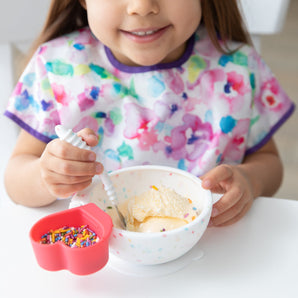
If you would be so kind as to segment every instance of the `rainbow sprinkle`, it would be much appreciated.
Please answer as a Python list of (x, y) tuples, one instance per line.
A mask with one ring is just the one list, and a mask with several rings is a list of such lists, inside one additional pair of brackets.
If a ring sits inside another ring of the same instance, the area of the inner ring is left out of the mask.
[(154, 185), (152, 185), (151, 188), (157, 191), (158, 191), (158, 188)]
[(79, 248), (91, 246), (99, 241), (99, 238), (96, 233), (89, 228), (88, 225), (83, 225), (79, 227), (71, 227), (65, 226), (61, 228), (55, 230), (51, 230), (42, 236), (40, 242), (42, 244), (53, 244), (57, 242), (61, 241), (68, 246), (72, 248)]

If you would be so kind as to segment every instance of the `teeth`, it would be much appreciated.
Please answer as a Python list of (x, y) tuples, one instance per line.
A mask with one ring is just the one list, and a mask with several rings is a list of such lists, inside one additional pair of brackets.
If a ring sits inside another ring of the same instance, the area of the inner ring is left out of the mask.
[(152, 30), (150, 31), (144, 31), (132, 32), (132, 34), (139, 36), (143, 36), (150, 35), (156, 32), (157, 30), (156, 31)]

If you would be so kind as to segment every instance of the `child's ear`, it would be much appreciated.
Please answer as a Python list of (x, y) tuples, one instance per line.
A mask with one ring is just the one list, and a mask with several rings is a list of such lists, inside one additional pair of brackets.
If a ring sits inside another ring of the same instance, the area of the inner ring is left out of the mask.
[(79, 0), (79, 2), (84, 9), (86, 10), (86, 4), (85, 0)]

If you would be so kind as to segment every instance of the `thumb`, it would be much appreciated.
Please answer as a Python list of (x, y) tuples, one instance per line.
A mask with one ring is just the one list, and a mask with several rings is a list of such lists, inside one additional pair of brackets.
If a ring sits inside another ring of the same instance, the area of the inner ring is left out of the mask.
[(77, 133), (78, 136), (82, 138), (82, 140), (86, 142), (88, 146), (94, 147), (95, 146), (98, 144), (98, 136), (92, 129), (88, 128), (85, 128), (81, 130)]
[(231, 166), (225, 165), (221, 165), (214, 168), (202, 176), (200, 177), (202, 181), (202, 186), (203, 188), (208, 189), (218, 188), (219, 184), (224, 181), (229, 179), (233, 174), (233, 172), (230, 167)]

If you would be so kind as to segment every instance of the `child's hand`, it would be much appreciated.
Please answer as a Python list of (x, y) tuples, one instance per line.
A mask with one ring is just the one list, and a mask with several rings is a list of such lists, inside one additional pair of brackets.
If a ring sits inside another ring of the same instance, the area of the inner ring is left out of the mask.
[(220, 165), (210, 171), (201, 177), (203, 188), (208, 189), (215, 193), (222, 193), (224, 194), (218, 202), (214, 204), (209, 225), (212, 226), (223, 226), (231, 224), (239, 220), (250, 208), (254, 199), (251, 185), (249, 180), (244, 171), (237, 166), (225, 165)]
[[(83, 189), (90, 185), (95, 174), (100, 174), (103, 168), (102, 164), (96, 162), (96, 154), (88, 150), (78, 148), (64, 141), (57, 139), (55, 139), (47, 145), (40, 159), (40, 164), (41, 176), (44, 183), (49, 192), (53, 195), (60, 198), (64, 198), (68, 197), (74, 193)], [(98, 139), (94, 132), (90, 129), (87, 128), (80, 131), (78, 134), (90, 147), (97, 145)]]

